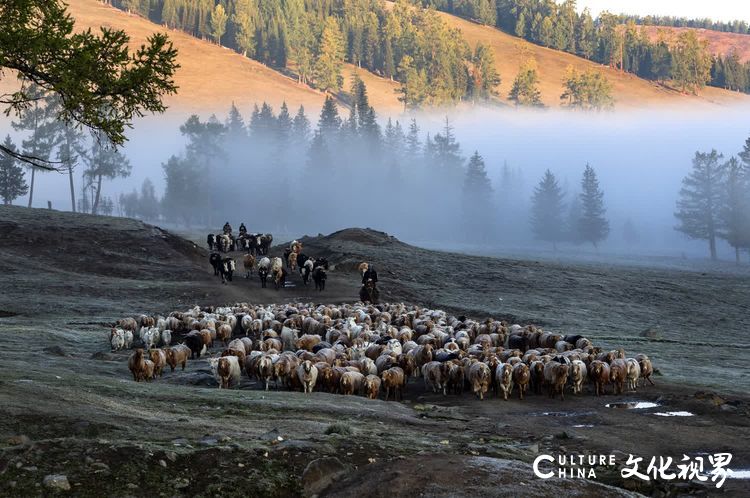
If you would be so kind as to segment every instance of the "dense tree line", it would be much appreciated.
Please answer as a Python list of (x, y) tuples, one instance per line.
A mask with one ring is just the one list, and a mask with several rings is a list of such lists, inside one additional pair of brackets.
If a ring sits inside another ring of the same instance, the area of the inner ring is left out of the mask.
[[(715, 23), (709, 20), (692, 20), (664, 17), (637, 17), (611, 14), (605, 11), (594, 19), (587, 9), (578, 14), (574, 0), (559, 2), (552, 0), (466, 0), (460, 1), (438, 0), (421, 0), (421, 4), (489, 24), (539, 45), (565, 51), (637, 75), (642, 78), (661, 82), (674, 81), (677, 87), (684, 91), (694, 92), (707, 84), (747, 92), (750, 72), (750, 65), (740, 63), (731, 56), (711, 58), (706, 45), (693, 31), (679, 33), (674, 42), (670, 42), (662, 35), (653, 43), (639, 25), (653, 25), (699, 27), (747, 34), (747, 24), (740, 21), (729, 23)], [(497, 9), (494, 14), (485, 13), (493, 6)]]
[(675, 228), (691, 239), (704, 240), (708, 241), (711, 260), (717, 260), (717, 239), (723, 239), (735, 250), (736, 262), (740, 263), (740, 251), (745, 250), (750, 252), (750, 138), (747, 139), (741, 152), (725, 161), (723, 155), (715, 150), (708, 152), (696, 152), (692, 162), (692, 169), (689, 175), (684, 178), (675, 214), (679, 223)]
[[(384, 77), (401, 82), (401, 99), (407, 107), (413, 108), (426, 104), (440, 105), (466, 99), (475, 101), (491, 99), (500, 80), (496, 70), (492, 50), (482, 45), (470, 48), (457, 29), (451, 29), (435, 11), (417, 8), (407, 0), (398, 0), (390, 10), (379, 0), (110, 0), (115, 6), (201, 38), (212, 40), (268, 65), (293, 71), (300, 81), (327, 92), (339, 92), (342, 84), (342, 63), (346, 61)], [(482, 13), (494, 2), (483, 2)]]
[(750, 25), (745, 21), (740, 20), (726, 21), (718, 21), (707, 18), (694, 19), (682, 17), (649, 15), (645, 16), (641, 16), (628, 14), (618, 14), (619, 21), (624, 24), (631, 21), (639, 25), (650, 26), (678, 27), (693, 28), (700, 28), (714, 31), (735, 33), (742, 34), (750, 34)]

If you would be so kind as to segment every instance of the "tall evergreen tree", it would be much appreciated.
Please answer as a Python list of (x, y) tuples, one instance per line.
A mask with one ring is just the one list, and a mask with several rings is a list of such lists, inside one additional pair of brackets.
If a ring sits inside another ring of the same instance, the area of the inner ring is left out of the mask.
[(227, 139), (231, 142), (236, 144), (244, 142), (247, 137), (247, 130), (242, 116), (239, 110), (233, 102), (231, 105), (228, 117), (225, 123), (226, 133)]
[[(12, 155), (6, 153), (0, 149), (0, 197), (5, 205), (10, 205), (16, 198), (26, 194), (29, 188), (24, 179), (24, 172), (17, 159)], [(15, 152), (16, 148), (11, 139), (10, 135), (7, 135), (3, 144), (6, 149)]]
[(681, 223), (675, 228), (692, 239), (708, 240), (711, 259), (717, 260), (716, 241), (720, 226), (719, 216), (726, 192), (725, 187), (726, 170), (725, 165), (719, 162), (723, 156), (713, 149), (710, 153), (696, 152), (691, 173), (683, 179), (675, 215)]
[(210, 31), (217, 44), (221, 45), (221, 37), (225, 34), (226, 30), (228, 17), (224, 7), (221, 3), (218, 3), (212, 11), (210, 19)]
[(292, 134), (296, 142), (306, 144), (309, 139), (311, 131), (311, 127), (310, 122), (305, 113), (304, 107), (300, 106), (297, 113), (293, 119)]
[[(234, 12), (232, 19), (235, 30), (235, 42), (238, 48), (244, 56), (254, 56), (255, 48), (256, 44), (255, 39), (256, 26), (259, 14), (256, 2), (253, 0), (236, 0), (234, 4)], [(174, 0), (166, 0), (167, 3)]]
[(496, 87), (501, 83), (501, 79), (495, 65), (494, 56), (491, 47), (480, 42), (476, 46), (472, 61), (471, 72), (471, 95), (474, 101), (486, 101), (498, 94)]
[(284, 101), (281, 106), (277, 121), (278, 139), (279, 143), (283, 145), (287, 144), (290, 140), (293, 128), (293, 122), (288, 109), (286, 102)]
[(406, 138), (406, 147), (407, 153), (411, 161), (416, 160), (420, 153), (422, 149), (422, 145), (419, 136), (420, 129), (416, 121), (416, 119), (412, 118), (409, 128), (409, 131)]
[(338, 24), (335, 18), (331, 16), (327, 18), (322, 32), (314, 67), (315, 85), (326, 93), (339, 91), (343, 80), (341, 73), (344, 55), (344, 47), (343, 38)]
[(536, 239), (552, 243), (555, 250), (558, 242), (563, 241), (565, 235), (564, 224), (562, 216), (564, 195), (555, 176), (550, 170), (547, 170), (534, 191), (531, 209), (531, 228)]
[(723, 205), (719, 213), (721, 228), (721, 236), (735, 249), (736, 263), (740, 264), (740, 248), (750, 248), (750, 178), (736, 158), (732, 157), (724, 166), (726, 170), (726, 187)]
[(606, 239), (609, 234), (609, 223), (605, 216), (606, 210), (604, 206), (603, 198), (604, 194), (600, 188), (596, 173), (592, 167), (587, 164), (583, 174), (580, 197), (581, 201), (581, 215), (578, 231), (582, 241), (590, 242), (597, 248), (598, 243)]
[(476, 150), (469, 161), (463, 187), (463, 202), (464, 224), (467, 235), (474, 240), (485, 242), (489, 240), (491, 233), (495, 231), (492, 223), (494, 212), (492, 205), (493, 190), (483, 159)]
[[(35, 162), (48, 163), (54, 144), (55, 137), (53, 131), (57, 123), (48, 99), (45, 99), (45, 93), (39, 85), (31, 84), (28, 93), (28, 98), (31, 103), (20, 116), (19, 121), (11, 123), (14, 129), (20, 131), (29, 131), (29, 136), (21, 142), (23, 155), (34, 158)], [(34, 191), (36, 170), (46, 171), (29, 163), (31, 174), (28, 203), (28, 207), (32, 207)]]
[(330, 140), (337, 135), (341, 126), (341, 121), (335, 101), (329, 96), (327, 96), (322, 109), (318, 123), (318, 131), (327, 141)]
[(688, 30), (680, 33), (672, 57), (672, 76), (676, 83), (682, 90), (694, 93), (705, 86), (710, 79), (711, 57), (707, 48), (707, 41), (699, 39), (694, 30)]
[(464, 160), (460, 152), (460, 143), (455, 139), (454, 129), (446, 115), (445, 121), (445, 125), (442, 133), (437, 133), (434, 138), (435, 156), (438, 168), (444, 172), (453, 173), (459, 169)]
[(525, 62), (520, 68), (509, 94), (509, 100), (513, 101), (519, 106), (544, 107), (541, 98), (541, 93), (538, 87), (539, 81), (536, 66), (536, 62), (532, 59)]

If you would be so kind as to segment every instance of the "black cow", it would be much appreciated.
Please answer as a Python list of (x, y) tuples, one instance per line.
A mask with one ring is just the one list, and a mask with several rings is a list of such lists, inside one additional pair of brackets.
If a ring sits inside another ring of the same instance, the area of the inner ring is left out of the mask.
[(226, 283), (226, 280), (232, 281), (233, 273), (236, 269), (235, 261), (231, 258), (225, 258), (221, 261), (220, 270), (220, 274), (222, 279), (222, 283)]
[(325, 287), (325, 283), (327, 278), (326, 272), (323, 266), (319, 266), (313, 270), (312, 275), (313, 280), (315, 284), (315, 290), (323, 291)]
[(222, 264), (222, 260), (221, 255), (215, 252), (212, 252), (209, 257), (209, 262), (214, 270), (214, 275), (219, 275)]

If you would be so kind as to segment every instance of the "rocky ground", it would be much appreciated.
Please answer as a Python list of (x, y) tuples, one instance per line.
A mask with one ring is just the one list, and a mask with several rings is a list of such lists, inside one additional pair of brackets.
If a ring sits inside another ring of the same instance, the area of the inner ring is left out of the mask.
[[(358, 495), (365, 496), (548, 495), (621, 496), (635, 492), (656, 496), (687, 494), (742, 496), (750, 492), (747, 480), (729, 479), (718, 492), (711, 483), (624, 481), (616, 470), (597, 468), (597, 480), (540, 480), (532, 475), (529, 463), (540, 453), (614, 453), (622, 464), (629, 452), (648, 459), (653, 455), (680, 457), (727, 451), (734, 453), (731, 468), (750, 469), (749, 396), (747, 305), (750, 300), (750, 279), (746, 276), (586, 264), (569, 265), (476, 257), (418, 249), (376, 232), (353, 229), (323, 237), (303, 238), (307, 255), (326, 256), (335, 265), (323, 294), (305, 286), (293, 275), (290, 288), (261, 290), (257, 279), (238, 278), (224, 286), (211, 273), (204, 248), (159, 229), (130, 220), (0, 206), (0, 328), (4, 345), (0, 352), (0, 496), (32, 496), (68, 492), (80, 496), (235, 496)], [(238, 390), (216, 390), (205, 361), (190, 362), (185, 372), (167, 373), (160, 381), (134, 384), (127, 370), (127, 352), (110, 353), (107, 341), (109, 324), (123, 316), (237, 302), (354, 302), (358, 288), (355, 265), (362, 260), (375, 262), (384, 298), (439, 307), (475, 317), (494, 316), (566, 333), (581, 332), (606, 347), (622, 345), (630, 353), (649, 353), (661, 373), (653, 386), (620, 396), (567, 396), (565, 402), (531, 394), (524, 402), (426, 394), (420, 382), (411, 383), (402, 403), (320, 393), (264, 392), (246, 379)], [(652, 400), (660, 406), (649, 409), (606, 408), (605, 403)], [(655, 412), (690, 411), (691, 417), (660, 417)]]

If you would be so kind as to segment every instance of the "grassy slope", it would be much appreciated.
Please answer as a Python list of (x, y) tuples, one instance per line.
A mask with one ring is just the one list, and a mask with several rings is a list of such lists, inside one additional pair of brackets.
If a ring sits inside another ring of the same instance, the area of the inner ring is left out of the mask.
[[(297, 84), (296, 80), (255, 61), (229, 50), (178, 31), (168, 30), (169, 35), (179, 53), (180, 68), (176, 77), (180, 92), (167, 100), (171, 108), (179, 112), (213, 112), (224, 113), (233, 101), (244, 109), (258, 102), (267, 101), (277, 109), (285, 100), (293, 111), (300, 105), (304, 105), (310, 116), (322, 106), (325, 95), (306, 86)], [(69, 0), (69, 7), (79, 29), (88, 28), (96, 29), (101, 25), (124, 30), (130, 34), (134, 44), (142, 44), (151, 33), (168, 29), (140, 17), (131, 15), (93, 0)], [(358, 72), (365, 81), (372, 94), (373, 105), (383, 112), (394, 113), (402, 109), (395, 93), (396, 84), (348, 65), (344, 69), (345, 89), (348, 90), (352, 72)]]
[(750, 102), (750, 97), (714, 88), (706, 88), (697, 96), (687, 96), (631, 75), (619, 72), (598, 64), (564, 52), (535, 45), (491, 27), (477, 24), (441, 12), (442, 17), (452, 26), (459, 29), (472, 47), (481, 41), (492, 46), (502, 81), (498, 89), (503, 100), (507, 97), (521, 62), (530, 56), (536, 59), (539, 69), (541, 94), (545, 104), (551, 106), (559, 106), (559, 97), (562, 92), (562, 82), (566, 69), (570, 65), (578, 69), (592, 68), (604, 72), (612, 85), (617, 109), (649, 106), (655, 104), (677, 105), (686, 104), (693, 106), (714, 104), (729, 105)]
[(700, 38), (708, 41), (708, 49), (713, 54), (718, 54), (725, 56), (733, 52), (739, 56), (741, 61), (746, 62), (750, 60), (750, 35), (734, 33), (721, 32), (699, 28), (666, 27), (654, 26), (643, 26), (651, 41), (657, 41), (660, 31), (665, 33), (669, 42), (676, 40), (677, 36), (682, 32), (688, 30), (695, 30)]

